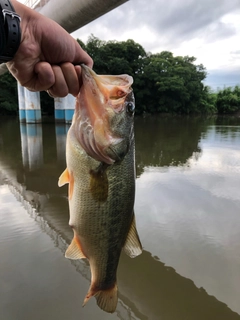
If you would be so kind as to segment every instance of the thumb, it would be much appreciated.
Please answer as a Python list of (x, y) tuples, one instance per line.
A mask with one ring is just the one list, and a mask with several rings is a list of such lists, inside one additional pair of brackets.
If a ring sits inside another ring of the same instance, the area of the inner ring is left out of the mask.
[(91, 68), (93, 67), (93, 62), (92, 58), (88, 55), (86, 51), (83, 50), (76, 40), (75, 41), (75, 46), (76, 51), (73, 63), (76, 65), (84, 63), (82, 64), (84, 64)]

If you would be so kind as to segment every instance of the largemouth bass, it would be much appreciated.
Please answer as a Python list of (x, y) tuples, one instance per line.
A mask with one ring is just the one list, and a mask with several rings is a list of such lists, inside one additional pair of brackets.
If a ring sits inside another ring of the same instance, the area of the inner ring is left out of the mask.
[(66, 156), (67, 168), (59, 178), (59, 187), (69, 182), (69, 205), (70, 217), (69, 224), (72, 228), (74, 233), (73, 239), (65, 254), (66, 258), (75, 259), (87, 258), (89, 262), (91, 271), (91, 283), (90, 288), (85, 298), (83, 305), (93, 296), (95, 296), (98, 306), (105, 311), (111, 313), (115, 311), (118, 299), (117, 292), (116, 274), (119, 260), (122, 249), (131, 257), (135, 257), (143, 251), (136, 228), (134, 215), (135, 179), (134, 140), (133, 122), (135, 106), (134, 98), (131, 86), (133, 81), (132, 77), (127, 75), (111, 76), (98, 75), (92, 70), (86, 66), (82, 65), (82, 76), (83, 84), (79, 94), (76, 99), (75, 111), (72, 123), (67, 135)]

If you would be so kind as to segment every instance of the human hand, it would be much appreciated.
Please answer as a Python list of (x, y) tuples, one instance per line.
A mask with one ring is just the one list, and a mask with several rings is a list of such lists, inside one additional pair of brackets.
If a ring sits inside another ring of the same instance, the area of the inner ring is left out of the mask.
[(6, 64), (8, 68), (15, 78), (19, 81), (21, 85), (32, 91), (42, 91), (46, 90), (52, 97), (63, 97), (70, 93), (76, 96), (79, 92), (81, 84), (81, 69), (80, 64), (83, 63), (89, 67), (93, 67), (93, 62), (90, 57), (80, 46), (62, 27), (52, 20), (27, 7), (15, 0), (11, 0), (16, 12), (21, 16), (21, 28), (22, 32), (21, 43), (13, 59)]

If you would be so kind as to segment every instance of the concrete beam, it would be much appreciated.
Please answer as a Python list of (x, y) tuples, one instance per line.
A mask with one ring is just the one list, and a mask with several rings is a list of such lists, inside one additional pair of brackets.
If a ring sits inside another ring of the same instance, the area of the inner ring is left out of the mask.
[(75, 31), (85, 25), (101, 16), (129, 0), (73, 0), (69, 3), (68, 1), (64, 0), (50, 0), (46, 5), (39, 10), (40, 13), (50, 18), (55, 21), (59, 24), (70, 33)]

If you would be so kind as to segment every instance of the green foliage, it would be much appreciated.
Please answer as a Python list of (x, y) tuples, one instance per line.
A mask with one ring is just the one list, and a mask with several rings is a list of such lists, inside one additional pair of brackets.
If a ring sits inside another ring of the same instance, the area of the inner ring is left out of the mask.
[(18, 100), (17, 87), (17, 83), (14, 77), (8, 72), (6, 72), (6, 73), (0, 76), (0, 114), (17, 114), (18, 112)]
[(150, 113), (176, 113), (180, 114), (201, 113), (214, 113), (216, 109), (211, 98), (209, 96), (209, 92), (202, 82), (206, 77), (206, 71), (203, 65), (194, 65), (196, 58), (187, 56), (183, 57), (177, 56), (175, 58), (171, 52), (166, 51), (156, 54), (147, 54), (141, 45), (130, 40), (120, 42), (114, 41), (102, 41), (92, 35), (85, 45), (80, 39), (78, 41), (94, 60), (94, 70), (99, 74), (119, 74), (126, 73), (134, 77), (134, 82), (133, 87), (137, 105), (136, 109), (138, 114), (145, 112)]
[(216, 93), (212, 92), (211, 91), (210, 87), (206, 86), (205, 86), (203, 90), (202, 96), (199, 102), (200, 110), (201, 108), (201, 113), (206, 114), (215, 114), (217, 113), (216, 102), (217, 97)]
[[(121, 74), (125, 73), (129, 74), (133, 76), (137, 73), (141, 71), (142, 67), (142, 60), (146, 57), (146, 53), (140, 44), (135, 43), (133, 40), (129, 40), (121, 42), (113, 41), (106, 42), (100, 40), (92, 35), (91, 35), (88, 40), (86, 45), (82, 46), (94, 60), (94, 70), (99, 74)], [(77, 41), (80, 42), (80, 40)]]
[[(195, 57), (183, 56), (176, 56), (175, 58), (171, 52), (165, 51), (155, 54), (147, 53), (141, 45), (131, 40), (119, 42), (115, 41), (103, 41), (91, 34), (86, 44), (82, 40), (76, 39), (82, 48), (87, 51), (94, 61), (94, 70), (99, 74), (130, 74), (134, 79), (133, 88), (136, 100), (136, 110), (137, 114), (148, 113), (164, 113), (187, 114), (200, 113), (207, 114), (220, 113), (224, 114), (229, 113), (234, 113), (240, 111), (240, 89), (237, 85), (234, 89), (228, 88), (220, 91), (216, 94), (211, 92), (210, 87), (204, 86), (203, 81), (207, 75), (206, 70), (202, 64), (197, 65)], [(8, 72), (0, 77), (0, 113), (17, 113), (18, 109), (17, 88), (16, 81)], [(43, 114), (54, 114), (53, 101), (46, 93), (41, 92), (41, 103)]]
[(219, 114), (230, 114), (235, 113), (240, 111), (240, 88), (239, 86), (235, 86), (235, 88), (229, 88), (229, 87), (219, 91), (217, 94), (216, 102), (216, 106)]
[[(201, 65), (197, 66), (193, 64), (195, 57), (173, 57), (172, 52), (163, 51), (163, 52), (149, 56), (149, 61), (144, 70), (144, 74), (145, 80), (149, 79), (148, 84), (153, 89), (154, 87), (154, 101), (149, 97), (151, 104), (147, 111), (150, 112), (160, 112), (183, 113), (200, 112), (199, 104), (204, 94), (204, 87), (201, 81), (207, 76), (204, 67)], [(151, 91), (148, 92), (152, 95)]]

